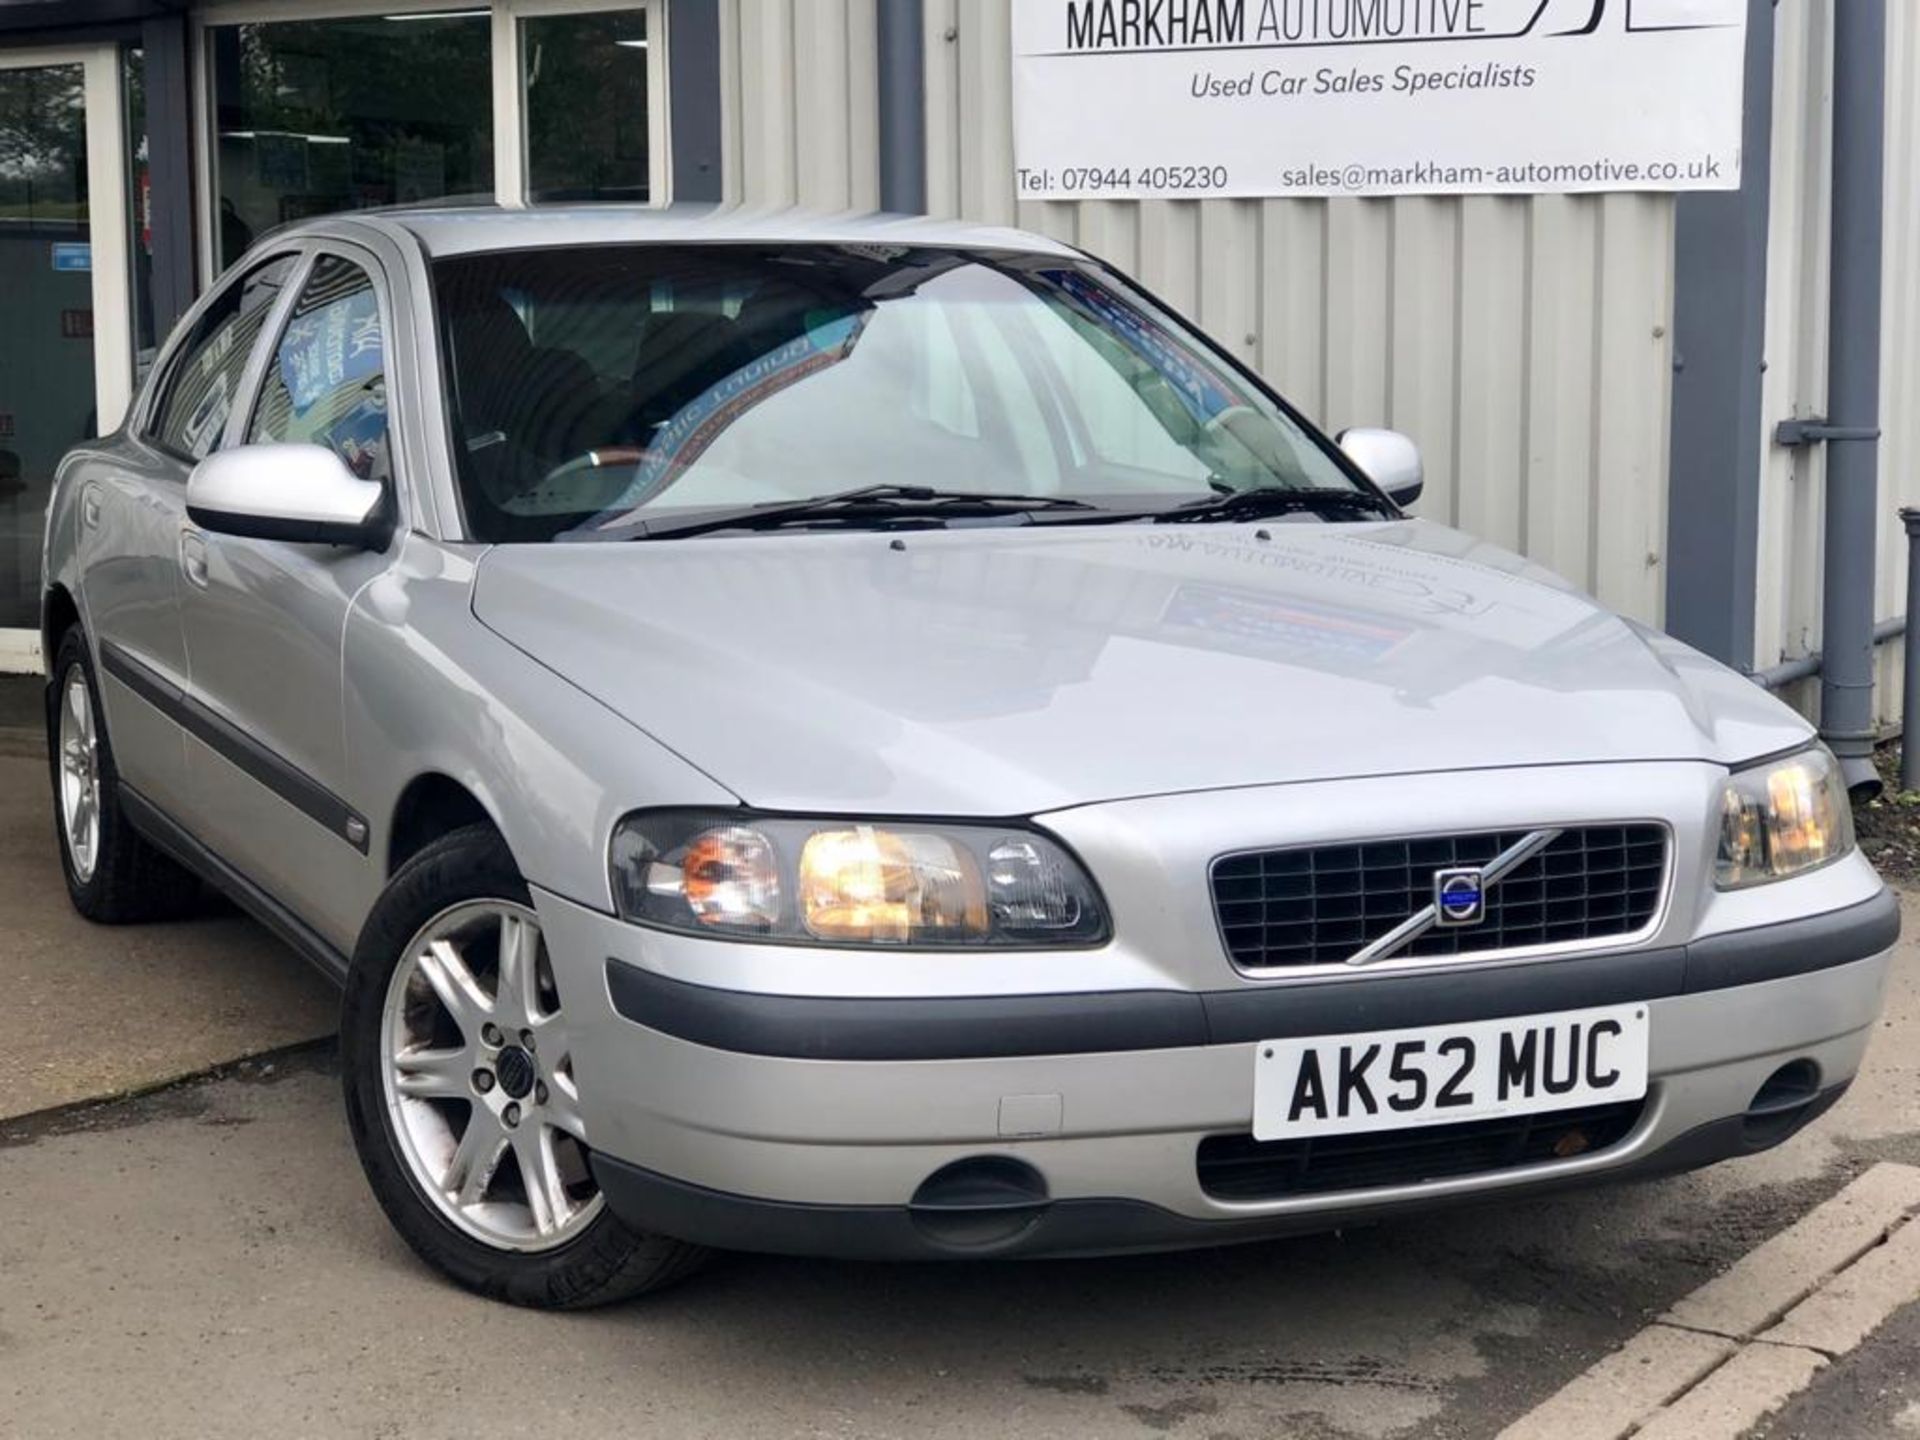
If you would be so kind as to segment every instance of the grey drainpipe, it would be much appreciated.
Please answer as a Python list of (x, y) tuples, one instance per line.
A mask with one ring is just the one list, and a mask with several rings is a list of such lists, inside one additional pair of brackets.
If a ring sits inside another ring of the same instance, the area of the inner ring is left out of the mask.
[(1884, 0), (1843, 0), (1834, 10), (1832, 170), (1828, 414), (1807, 438), (1827, 440), (1821, 671), (1821, 734), (1839, 759), (1849, 789), (1876, 795), (1881, 785), (1872, 762), (1872, 711), (1881, 295), (1886, 13)]
[(879, 183), (881, 209), (891, 212), (916, 215), (926, 211), (926, 143), (923, 0), (877, 0)]
[(672, 0), (670, 11), (671, 39), (666, 49), (671, 148), (672, 201), (719, 203), (724, 191), (722, 147), (720, 6), (717, 0)]
[[(1816, 651), (1750, 673), (1748, 678), (1768, 691), (1776, 691), (1787, 685), (1820, 675), (1822, 667), (1822, 653)], [(1907, 631), (1907, 620), (1905, 614), (1875, 624), (1872, 635), (1876, 646), (1903, 638)]]
[(1666, 553), (1686, 560), (1666, 567), (1665, 630), (1726, 664), (1745, 669), (1753, 662), (1760, 503), (1766, 427), (1763, 406), (1775, 13), (1770, 0), (1748, 0), (1740, 190), (1681, 193), (1675, 203), (1669, 487)]

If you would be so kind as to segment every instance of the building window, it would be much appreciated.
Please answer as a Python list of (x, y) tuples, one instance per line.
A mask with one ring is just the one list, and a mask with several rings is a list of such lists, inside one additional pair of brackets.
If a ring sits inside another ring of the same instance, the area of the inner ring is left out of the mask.
[(532, 15), (520, 21), (520, 49), (524, 102), (528, 199), (535, 201), (647, 201), (650, 197), (649, 41), (644, 10), (630, 9), (581, 14)]
[(490, 18), (481, 10), (228, 25), (210, 29), (214, 193), (217, 198), (216, 254), (221, 265), (229, 264), (268, 229), (317, 214), (435, 199), (491, 200), (494, 186)]

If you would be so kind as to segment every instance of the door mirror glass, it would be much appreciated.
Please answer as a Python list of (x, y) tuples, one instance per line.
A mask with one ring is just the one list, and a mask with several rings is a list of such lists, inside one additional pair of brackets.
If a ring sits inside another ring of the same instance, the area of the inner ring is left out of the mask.
[(187, 512), (194, 523), (211, 532), (294, 543), (337, 545), (383, 550), (394, 530), (384, 485), (356, 477), (333, 450), (313, 443), (244, 444), (209, 455), (192, 470), (187, 487)]
[(1422, 463), (1417, 446), (1405, 435), (1392, 430), (1369, 428), (1352, 428), (1339, 433), (1337, 442), (1348, 458), (1372, 480), (1399, 506), (1408, 507), (1420, 497), (1424, 480)]

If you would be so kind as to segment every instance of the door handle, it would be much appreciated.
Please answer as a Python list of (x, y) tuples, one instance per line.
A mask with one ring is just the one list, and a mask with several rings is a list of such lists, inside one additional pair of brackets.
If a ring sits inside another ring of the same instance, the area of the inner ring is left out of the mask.
[(199, 588), (208, 588), (209, 578), (206, 547), (204, 537), (198, 532), (189, 530), (182, 533), (180, 545), (180, 554), (182, 569), (188, 581)]
[(97, 487), (90, 485), (82, 492), (81, 507), (81, 515), (83, 526), (89, 529), (98, 528), (101, 516), (101, 508)]

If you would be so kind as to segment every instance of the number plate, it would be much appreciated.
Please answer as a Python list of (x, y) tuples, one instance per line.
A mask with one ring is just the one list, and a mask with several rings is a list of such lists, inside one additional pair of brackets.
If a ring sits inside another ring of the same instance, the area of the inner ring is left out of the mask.
[(1462, 1122), (1638, 1099), (1647, 1093), (1649, 1031), (1647, 1006), (1640, 1004), (1372, 1033), (1261, 1042), (1255, 1049), (1253, 1135), (1259, 1141)]

